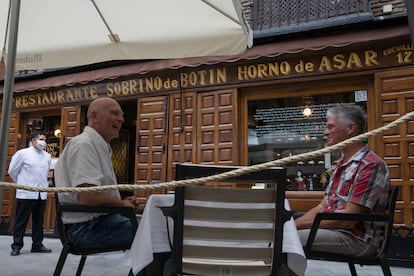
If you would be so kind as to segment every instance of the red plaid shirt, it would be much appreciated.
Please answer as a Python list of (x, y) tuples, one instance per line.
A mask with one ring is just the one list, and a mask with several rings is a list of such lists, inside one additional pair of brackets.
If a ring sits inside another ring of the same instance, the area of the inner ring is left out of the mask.
[[(340, 212), (344, 209), (347, 202), (352, 202), (352, 203), (364, 206), (370, 209), (372, 213), (384, 213), (389, 199), (390, 183), (388, 167), (383, 160), (365, 146), (358, 151), (347, 163), (343, 163), (341, 158), (333, 172), (326, 190), (327, 198), (326, 204), (328, 206), (325, 211), (330, 212)], [(352, 234), (357, 238), (367, 243), (375, 246), (379, 246), (384, 234), (384, 223), (359, 222), (352, 230), (341, 230)]]

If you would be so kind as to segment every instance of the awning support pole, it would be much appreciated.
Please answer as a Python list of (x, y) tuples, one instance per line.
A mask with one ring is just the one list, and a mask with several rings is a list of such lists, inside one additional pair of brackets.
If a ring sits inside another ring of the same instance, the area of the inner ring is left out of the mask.
[[(2, 114), (0, 126), (0, 182), (5, 180), (7, 157), (8, 155), (8, 142), (10, 119), (11, 110), (12, 104), (15, 67), (16, 54), (18, 30), (20, 9), (21, 0), (14, 0), (9, 2), (11, 6), (10, 13), (10, 26), (6, 65), (6, 71), (4, 85), (2, 108)], [(0, 188), (0, 215), (2, 214), (3, 188)]]
[(109, 36), (113, 42), (120, 42), (119, 37), (115, 34), (112, 31), (110, 27), (104, 17), (96, 3), (95, 0), (91, 0), (91, 1), (93, 4), (100, 17), (108, 30), (110, 34)]

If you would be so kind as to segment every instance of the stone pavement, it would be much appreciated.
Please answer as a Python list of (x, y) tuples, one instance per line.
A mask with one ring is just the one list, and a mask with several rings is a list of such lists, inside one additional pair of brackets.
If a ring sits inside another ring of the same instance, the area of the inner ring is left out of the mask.
[[(10, 256), (12, 237), (8, 235), (0, 235), (0, 275), (5, 276), (20, 276), (24, 275), (37, 276), (44, 276), (53, 275), (54, 270), (62, 247), (59, 239), (53, 238), (45, 238), (44, 243), (45, 246), (52, 249), (52, 253), (48, 254), (38, 253), (30, 253), (31, 241), (31, 237), (25, 237), (25, 246), (22, 250), (20, 256)], [(106, 253), (87, 257), (82, 276), (127, 276), (130, 268), (130, 260), (129, 251), (123, 252)], [(308, 267), (304, 276), (348, 276), (350, 273), (347, 264), (339, 263), (315, 261), (308, 261)], [(80, 258), (79, 256), (69, 255), (67, 259), (61, 275), (64, 276), (74, 276)], [(380, 266), (365, 266), (363, 267), (357, 266), (358, 275), (363, 276), (375, 276), (382, 275)], [(414, 275), (414, 268), (391, 267), (392, 274), (395, 276), (401, 276)]]

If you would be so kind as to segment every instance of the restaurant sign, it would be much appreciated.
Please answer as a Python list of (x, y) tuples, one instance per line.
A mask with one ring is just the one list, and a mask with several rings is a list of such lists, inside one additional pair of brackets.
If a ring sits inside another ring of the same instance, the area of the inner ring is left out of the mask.
[(411, 44), (407, 41), (401, 41), (374, 49), (360, 49), (353, 51), (339, 51), (321, 55), (302, 54), (298, 56), (284, 59), (283, 56), (236, 62), (225, 66), (221, 64), (208, 66), (201, 66), (197, 68), (182, 68), (177, 74), (177, 70), (167, 70), (159, 72), (153, 72), (123, 80), (103, 82), (94, 84), (75, 87), (25, 93), (16, 93), (14, 99), (14, 108), (17, 109), (48, 106), (58, 104), (78, 103), (84, 101), (89, 101), (95, 98), (105, 96), (117, 98), (185, 89), (193, 89), (229, 85), (235, 85), (255, 81), (275, 80), (303, 76), (311, 76), (342, 72), (382, 68), (390, 66), (400, 66), (414, 64), (413, 50)]

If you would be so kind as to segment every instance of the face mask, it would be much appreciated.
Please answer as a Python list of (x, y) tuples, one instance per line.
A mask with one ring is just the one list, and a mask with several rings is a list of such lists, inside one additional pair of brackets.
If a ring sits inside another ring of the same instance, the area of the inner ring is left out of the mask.
[(47, 143), (43, 140), (38, 140), (37, 138), (36, 142), (36, 146), (39, 150), (43, 150), (45, 148), (46, 144)]

